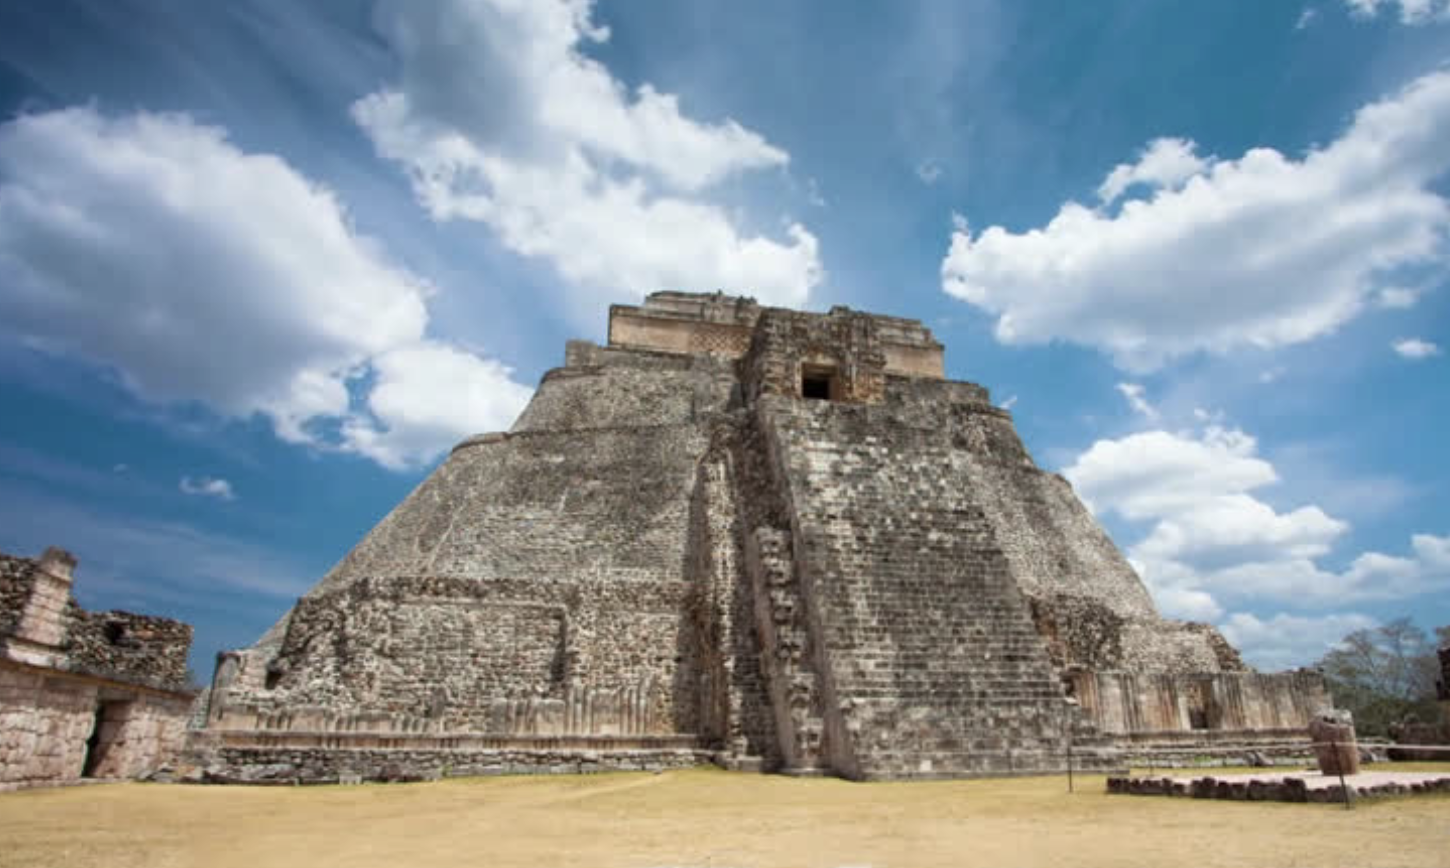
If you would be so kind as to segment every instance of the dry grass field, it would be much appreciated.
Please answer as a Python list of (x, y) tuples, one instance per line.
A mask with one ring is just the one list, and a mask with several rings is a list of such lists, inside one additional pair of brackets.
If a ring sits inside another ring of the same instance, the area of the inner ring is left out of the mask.
[(1063, 778), (914, 783), (854, 784), (832, 779), (802, 780), (701, 769), (657, 775), (628, 773), (585, 777), (472, 779), (410, 785), (298, 788), (249, 788), (124, 784), (0, 793), (0, 865), (33, 868), (100, 866), (205, 866), (209, 868), (427, 866), (587, 866), (593, 868), (668, 866), (823, 866), (1194, 866), (1450, 866), (1450, 799), (1437, 797), (1369, 801), (1348, 812), (1339, 806), (1220, 802), (1104, 795), (1102, 777), (1079, 777), (1077, 792), (1069, 795)]

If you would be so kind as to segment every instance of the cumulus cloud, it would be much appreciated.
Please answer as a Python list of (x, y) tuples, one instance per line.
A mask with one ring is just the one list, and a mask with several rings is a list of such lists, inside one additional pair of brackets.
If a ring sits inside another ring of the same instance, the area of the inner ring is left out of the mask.
[(532, 391), (512, 381), (508, 368), (462, 349), (441, 343), (418, 344), (382, 353), (371, 362), (377, 379), (366, 400), (372, 418), (354, 417), (344, 425), (344, 435), (355, 450), (391, 467), (404, 467), (432, 454), (438, 443), (456, 441), (459, 431), (477, 432), (500, 429), (502, 420), (512, 420), (527, 402)]
[[(1148, 370), (1195, 352), (1223, 353), (1245, 346), (1269, 348), (1307, 341), (1328, 333), (1358, 315), (1399, 270), (1446, 263), (1450, 205), (1434, 186), (1450, 167), (1450, 71), (1423, 76), (1391, 97), (1362, 108), (1340, 138), (1297, 159), (1267, 148), (1254, 148), (1235, 160), (1195, 157), (1188, 141), (1159, 139), (1132, 162), (1114, 168), (1100, 190), (1105, 206), (1094, 210), (1069, 200), (1046, 226), (1017, 234), (997, 225), (975, 234), (963, 223), (957, 226), (941, 268), (944, 291), (996, 316), (995, 336), (1004, 343), (1028, 344), (1064, 340), (1099, 348), (1128, 370)], [(1150, 196), (1110, 207), (1131, 182), (1146, 185)]]
[(1428, 358), (1440, 354), (1440, 348), (1435, 343), (1416, 338), (1408, 338), (1398, 340), (1392, 343), (1393, 350), (1402, 357), (1416, 360)]
[(1111, 204), (1135, 185), (1143, 185), (1153, 189), (1176, 189), (1191, 178), (1200, 174), (1210, 165), (1210, 161), (1196, 156), (1196, 143), (1176, 138), (1161, 138), (1152, 142), (1140, 153), (1137, 162), (1120, 164), (1113, 169), (1098, 189), (1098, 195), (1103, 204)]
[(1341, 572), (1323, 569), (1317, 563), (1351, 527), (1313, 504), (1282, 512), (1259, 499), (1256, 492), (1279, 481), (1274, 466), (1257, 454), (1257, 441), (1242, 431), (1211, 425), (1198, 432), (1148, 431), (1096, 442), (1063, 472), (1094, 510), (1148, 525), (1147, 532), (1126, 551), (1165, 612), (1182, 618), (1215, 619), (1226, 610), (1225, 603), (1271, 600), (1303, 606), (1335, 605), (1370, 600), (1405, 599), (1450, 585), (1450, 538), (1418, 533), (1411, 538), (1409, 555), (1393, 556), (1371, 551), (1360, 554)]
[(1218, 626), (1227, 640), (1240, 650), (1251, 663), (1263, 669), (1276, 670), (1308, 665), (1320, 658), (1349, 633), (1378, 626), (1375, 619), (1358, 613), (1335, 614), (1319, 617), (1309, 617), (1280, 613), (1264, 620), (1249, 613), (1234, 613)]
[(380, 154), (406, 168), (419, 201), (435, 219), (481, 221), (513, 252), (548, 260), (574, 285), (612, 295), (663, 288), (731, 288), (772, 303), (800, 305), (823, 276), (816, 238), (799, 222), (786, 225), (783, 240), (748, 233), (722, 208), (704, 198), (705, 189), (731, 176), (786, 164), (789, 155), (732, 120), (710, 125), (686, 117), (676, 97), (644, 84), (631, 94), (604, 66), (580, 52), (581, 44), (608, 39), (608, 31), (593, 24), (589, 0), (544, 0), (525, 4), (494, 0), (449, 0), (436, 3), (384, 2), (378, 17), (382, 34), (401, 60), (399, 81), (356, 102), (351, 111)]
[(204, 476), (199, 477), (183, 476), (179, 483), (179, 489), (182, 493), (190, 495), (212, 497), (226, 501), (234, 501), (236, 497), (231, 483), (227, 479)]
[[(138, 113), (110, 119), (89, 106), (20, 116), (0, 126), (0, 330), (47, 352), (74, 355), (114, 369), (128, 389), (149, 402), (201, 401), (227, 417), (265, 416), (280, 438), (326, 446), (319, 422), (353, 415), (350, 384), (367, 375), (377, 360), (409, 348), (426, 347), (428, 284), (390, 260), (377, 242), (357, 232), (336, 196), (273, 155), (242, 152), (216, 127), (199, 124), (186, 115)], [(517, 384), (501, 385), (497, 364), (478, 360), (488, 386), (501, 388), (492, 408), (519, 405)], [(441, 438), (426, 449), (411, 434), (408, 454), (418, 458), (449, 445)], [(371, 453), (360, 441), (329, 444)], [(378, 431), (393, 431), (383, 406)], [(492, 427), (503, 428), (511, 421), (499, 412)], [(474, 432), (453, 431), (453, 441)]]
[(1353, 14), (1364, 18), (1375, 18), (1382, 8), (1393, 11), (1397, 9), (1399, 18), (1402, 23), (1410, 25), (1419, 25), (1437, 22), (1450, 21), (1450, 0), (1344, 0)]

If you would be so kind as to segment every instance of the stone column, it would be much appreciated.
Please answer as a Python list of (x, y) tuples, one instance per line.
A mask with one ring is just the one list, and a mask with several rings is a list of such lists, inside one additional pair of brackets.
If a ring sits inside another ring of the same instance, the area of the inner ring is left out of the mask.
[(67, 628), (65, 617), (67, 607), (70, 601), (73, 572), (77, 562), (74, 556), (62, 549), (50, 546), (42, 555), (32, 575), (32, 585), (20, 621), (9, 645), (9, 653), (12, 658), (34, 665), (52, 667), (58, 664)]
[(1353, 723), (1349, 711), (1329, 709), (1317, 713), (1308, 728), (1320, 771), (1323, 775), (1351, 775), (1359, 772), (1359, 755)]

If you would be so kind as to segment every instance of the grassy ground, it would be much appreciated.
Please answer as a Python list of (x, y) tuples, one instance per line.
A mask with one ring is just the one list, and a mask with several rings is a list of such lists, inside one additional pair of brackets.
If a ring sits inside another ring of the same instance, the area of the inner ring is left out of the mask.
[(1450, 866), (1450, 798), (1428, 797), (1363, 802), (1351, 812), (1339, 806), (1222, 802), (1104, 795), (1102, 777), (1078, 777), (1077, 793), (1068, 794), (1063, 778), (913, 783), (854, 784), (832, 779), (803, 780), (702, 769), (658, 775), (629, 773), (585, 777), (472, 779), (410, 785), (297, 788), (257, 788), (124, 784), (0, 793), (0, 866), (206, 866), (212, 868), (279, 866), (588, 866), (592, 868), (671, 866), (1094, 866)]

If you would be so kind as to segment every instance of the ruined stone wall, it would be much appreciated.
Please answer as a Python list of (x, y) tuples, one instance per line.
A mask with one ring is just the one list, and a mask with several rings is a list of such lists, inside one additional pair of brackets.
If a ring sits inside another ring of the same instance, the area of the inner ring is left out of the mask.
[(51, 548), (41, 560), (0, 554), (0, 654), (18, 661), (161, 690), (187, 691), (188, 683), (186, 661), (192, 639), (191, 626), (175, 620), (120, 611), (87, 612), (76, 603), (70, 590), (74, 558), (60, 550)]
[[(132, 689), (100, 680), (47, 672), (39, 668), (0, 662), (0, 784), (62, 781), (80, 777), (83, 771), (100, 778), (134, 777), (172, 760), (182, 747), (190, 696)], [(96, 756), (87, 769), (88, 743), (99, 726), (94, 745)]]
[(673, 672), (683, 590), (682, 583), (558, 581), (540, 587), (521, 580), (482, 582), (459, 579), (394, 577), (358, 580), (337, 591), (304, 599), (294, 611), (278, 654), (268, 663), (266, 684), (244, 698), (232, 695), (223, 727), (271, 729), (468, 732), (535, 734), (629, 734), (674, 732), (676, 699)]
[(33, 584), (33, 572), (36, 565), (35, 560), (0, 553), (0, 636), (12, 635), (18, 626), (31, 593)]
[(193, 636), (192, 626), (175, 620), (120, 611), (86, 612), (72, 602), (66, 639), (68, 670), (171, 691), (189, 690), (187, 659)]
[(184, 742), (190, 707), (190, 696), (169, 696), (147, 693), (132, 695), (102, 688), (99, 699), (112, 698), (100, 723), (99, 749), (105, 752), (92, 771), (94, 776), (105, 778), (135, 778), (174, 761)]
[(1275, 674), (1236, 672), (1181, 674), (1118, 672), (1077, 672), (1072, 675), (1073, 691), (1085, 710), (1104, 732), (1116, 735), (1224, 731), (1302, 732), (1316, 711), (1331, 705), (1320, 674), (1302, 670)]
[(49, 548), (39, 560), (0, 555), (0, 784), (13, 785), (61, 781), (87, 774), (94, 777), (131, 777), (173, 758), (181, 746), (191, 695), (186, 688), (186, 659), (192, 635), (190, 626), (176, 621), (121, 612), (88, 613), (75, 603), (70, 590), (75, 559), (63, 550)]
[(96, 691), (94, 685), (61, 680), (49, 681), (41, 670), (11, 666), (0, 661), (0, 782), (22, 782), (71, 779), (80, 776), (86, 755), (86, 743), (95, 721)]

